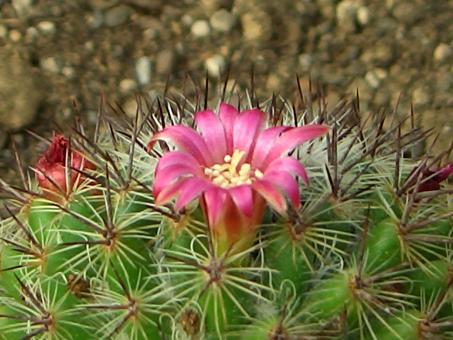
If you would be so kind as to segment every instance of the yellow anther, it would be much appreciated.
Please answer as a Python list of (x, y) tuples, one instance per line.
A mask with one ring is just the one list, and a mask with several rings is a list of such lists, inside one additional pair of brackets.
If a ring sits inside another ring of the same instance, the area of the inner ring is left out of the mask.
[(233, 155), (225, 155), (223, 159), (225, 163), (221, 164), (215, 164), (209, 168), (204, 168), (204, 174), (215, 184), (223, 188), (228, 188), (239, 185), (252, 184), (255, 179), (263, 177), (263, 173), (259, 169), (253, 170), (251, 168), (251, 164), (247, 163), (243, 163), (238, 170), (239, 165), (245, 154), (245, 152), (241, 150), (234, 150)]
[(239, 170), (239, 175), (241, 176), (248, 175), (251, 169), (251, 165), (248, 163), (244, 163), (241, 167), (240, 172)]
[(233, 174), (230, 172), (224, 172), (222, 173), (223, 177), (224, 177), (229, 180), (231, 180), (232, 177), (233, 179), (234, 174)]
[(218, 185), (227, 184), (227, 180), (222, 176), (217, 176), (219, 177), (214, 177), (212, 181), (214, 184)]
[(245, 153), (244, 151), (240, 150), (235, 150), (232, 156), (231, 163), (233, 165), (236, 167), (240, 162)]
[(241, 180), (240, 177), (235, 177), (231, 178), (230, 182), (233, 184), (239, 184), (237, 183)]
[(255, 177), (257, 178), (261, 178), (265, 175), (258, 169), (256, 169), (254, 173)]

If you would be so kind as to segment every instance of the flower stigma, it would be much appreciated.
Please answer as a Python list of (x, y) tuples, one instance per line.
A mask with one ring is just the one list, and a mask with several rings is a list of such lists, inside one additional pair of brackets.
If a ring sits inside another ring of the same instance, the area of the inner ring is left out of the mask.
[(210, 178), (213, 183), (223, 188), (227, 188), (247, 184), (251, 184), (256, 179), (263, 178), (263, 173), (258, 169), (253, 171), (249, 163), (243, 163), (239, 168), (239, 164), (246, 153), (241, 150), (235, 149), (232, 155), (227, 155), (223, 158), (225, 163), (221, 164), (215, 164), (211, 167), (206, 167), (204, 170), (204, 174)]

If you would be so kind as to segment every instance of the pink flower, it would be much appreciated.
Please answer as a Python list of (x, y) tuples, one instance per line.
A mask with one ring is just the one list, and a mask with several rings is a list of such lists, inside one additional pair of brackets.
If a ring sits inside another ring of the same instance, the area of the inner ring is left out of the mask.
[[(55, 135), (52, 139), (51, 144), (45, 152), (39, 159), (35, 167), (37, 180), (46, 197), (52, 200), (60, 200), (70, 194), (75, 187), (83, 182), (84, 178), (77, 170), (95, 169), (94, 164), (89, 161), (77, 151), (72, 150), (68, 150), (69, 146), (69, 140), (62, 135)], [(69, 189), (67, 186), (69, 183)]]
[(295, 177), (299, 176), (304, 182), (308, 183), (308, 176), (302, 164), (294, 158), (288, 156), (288, 153), (303, 143), (327, 133), (328, 127), (320, 125), (308, 125), (301, 127), (278, 126), (264, 129), (266, 117), (262, 111), (255, 109), (239, 112), (232, 106), (222, 102), (219, 115), (210, 110), (196, 112), (195, 122), (200, 132), (188, 127), (179, 125), (168, 127), (154, 136), (148, 145), (150, 149), (157, 140), (170, 141), (177, 147), (177, 151), (167, 152), (159, 161), (156, 168), (153, 192), (156, 204), (164, 204), (176, 197), (175, 207), (179, 211), (192, 201), (199, 198), (210, 228), (216, 236), (230, 245), (249, 235), (253, 235), (256, 228), (261, 221), (267, 203), (280, 214), (285, 214), (287, 207), (286, 197), (295, 208), (300, 206), (299, 186)]

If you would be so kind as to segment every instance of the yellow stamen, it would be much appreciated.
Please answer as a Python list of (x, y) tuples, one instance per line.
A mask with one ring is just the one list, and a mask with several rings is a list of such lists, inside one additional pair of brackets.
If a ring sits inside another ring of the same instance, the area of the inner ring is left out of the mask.
[(214, 177), (212, 181), (214, 184), (221, 185), (228, 182), (226, 180), (223, 176), (217, 176), (219, 177)]
[(239, 170), (239, 175), (241, 176), (246, 175), (250, 172), (251, 166), (250, 164), (246, 163), (244, 163), (241, 167), (240, 172)]
[(209, 168), (204, 168), (204, 174), (210, 178), (213, 183), (222, 187), (223, 188), (228, 188), (239, 185), (252, 184), (255, 179), (263, 177), (263, 173), (257, 169), (252, 171), (251, 164), (243, 162), (239, 168), (239, 165), (245, 155), (244, 151), (235, 149), (232, 155), (226, 155), (223, 159), (225, 163), (221, 164), (215, 164)]
[(257, 178), (261, 178), (265, 175), (258, 169), (256, 169), (254, 173), (255, 177)]

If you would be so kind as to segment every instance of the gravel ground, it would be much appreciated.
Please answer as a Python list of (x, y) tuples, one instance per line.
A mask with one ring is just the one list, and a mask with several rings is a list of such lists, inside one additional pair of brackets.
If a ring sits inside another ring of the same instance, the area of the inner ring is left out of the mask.
[(256, 73), (256, 84), (260, 95), (280, 94), (291, 97), (295, 88), (295, 73), (299, 74), (305, 83), (310, 77), (323, 86), (329, 104), (334, 104), (339, 98), (359, 91), (362, 111), (376, 111), (384, 107), (393, 107), (400, 95), (399, 113), (409, 112), (411, 101), (418, 115), (417, 123), (425, 128), (435, 127), (440, 135), (439, 148), (446, 148), (452, 140), (453, 114), (453, 0), (238, 0), (53, 0), (0, 0), (0, 178), (16, 178), (8, 136), (12, 133), (26, 161), (34, 162), (40, 144), (23, 130), (29, 128), (43, 135), (51, 135), (52, 124), (65, 128), (74, 121), (73, 99), (77, 101), (81, 116), (86, 122), (94, 122), (101, 92), (124, 106), (127, 112), (134, 112), (135, 93), (140, 92), (154, 96), (162, 92), (168, 78), (173, 89), (181, 89), (188, 74), (201, 81), (206, 71), (214, 82), (222, 76), (227, 64), (231, 64), (231, 77), (242, 87), (247, 86), (252, 63)]

